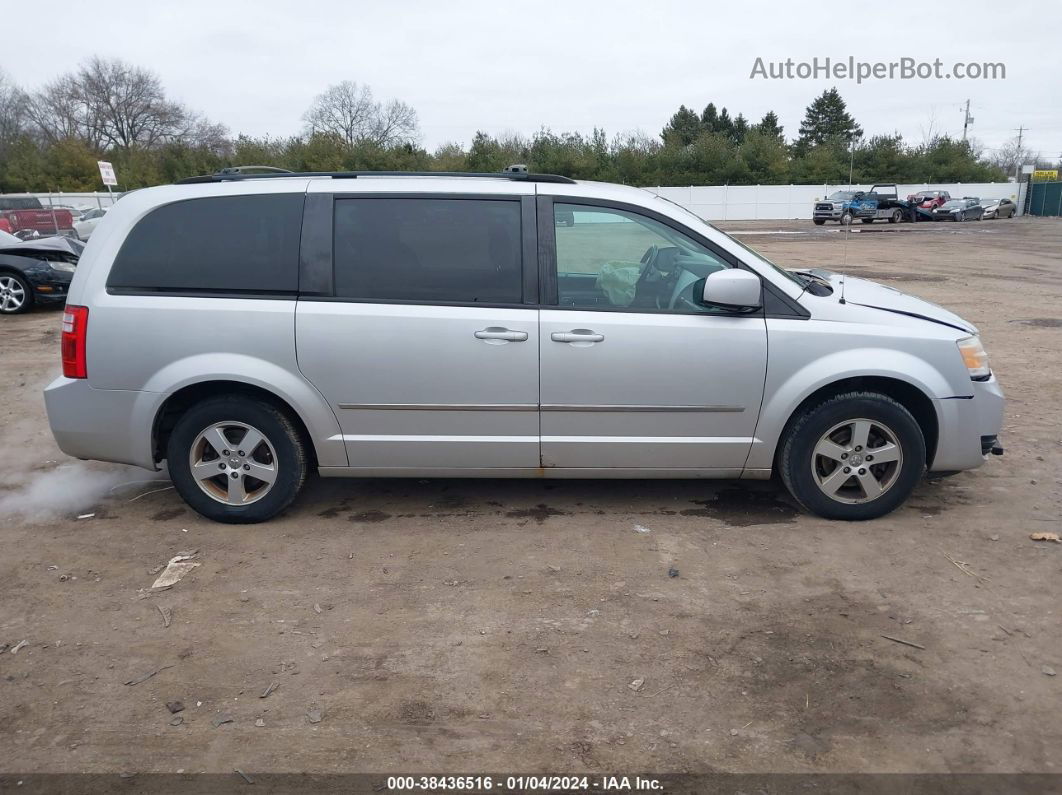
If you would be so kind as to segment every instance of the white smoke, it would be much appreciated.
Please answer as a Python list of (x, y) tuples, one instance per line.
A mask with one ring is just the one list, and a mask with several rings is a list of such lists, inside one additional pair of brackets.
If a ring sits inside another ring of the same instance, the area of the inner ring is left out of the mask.
[(5, 427), (0, 442), (0, 518), (16, 518), (30, 522), (44, 522), (93, 512), (107, 499), (114, 498), (127, 500), (145, 491), (165, 484), (165, 475), (129, 466), (77, 461), (62, 454), (54, 443), (45, 419), (42, 423), (26, 421)]

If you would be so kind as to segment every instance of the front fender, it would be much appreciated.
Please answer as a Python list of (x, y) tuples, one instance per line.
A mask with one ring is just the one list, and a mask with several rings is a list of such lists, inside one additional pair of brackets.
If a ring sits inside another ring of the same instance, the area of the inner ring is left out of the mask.
[[(797, 353), (787, 356), (785, 352), (776, 350), (773, 336), (767, 382), (754, 442), (746, 465), (747, 469), (772, 469), (776, 450), (788, 421), (803, 401), (821, 388), (847, 379), (863, 377), (881, 377), (903, 382), (918, 389), (932, 400), (940, 427), (946, 427), (946, 408), (939, 399), (953, 395), (953, 391), (947, 378), (923, 358), (911, 353), (873, 346), (848, 349), (808, 360), (804, 354), (802, 364), (786, 366), (785, 362), (797, 360)], [(875, 366), (874, 361), (888, 364)]]

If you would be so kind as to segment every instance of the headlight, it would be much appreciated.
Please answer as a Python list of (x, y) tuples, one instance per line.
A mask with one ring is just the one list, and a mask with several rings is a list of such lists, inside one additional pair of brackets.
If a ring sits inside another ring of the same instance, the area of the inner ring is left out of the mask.
[(76, 269), (76, 264), (63, 261), (53, 261), (49, 263), (50, 268), (54, 270), (73, 273)]
[(972, 379), (984, 379), (989, 377), (991, 373), (989, 366), (988, 356), (978, 336), (971, 336), (958, 340), (956, 343), (961, 354), (965, 365)]

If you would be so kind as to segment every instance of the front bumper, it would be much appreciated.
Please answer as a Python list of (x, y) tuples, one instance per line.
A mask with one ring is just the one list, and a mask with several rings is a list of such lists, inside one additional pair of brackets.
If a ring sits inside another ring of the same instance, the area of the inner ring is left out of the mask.
[[(1002, 455), (1002, 448), (998, 439), (1003, 423), (1005, 399), (997, 380), (993, 374), (987, 381), (972, 381), (972, 397), (948, 398), (934, 401), (938, 416), (938, 443), (930, 471), (937, 472), (968, 470), (981, 466), (989, 453)], [(983, 448), (987, 439), (988, 449)]]
[(24, 273), (27, 279), (33, 287), (35, 303), (41, 304), (62, 302), (66, 300), (73, 274), (69, 272), (56, 270), (42, 262), (39, 266), (24, 269)]

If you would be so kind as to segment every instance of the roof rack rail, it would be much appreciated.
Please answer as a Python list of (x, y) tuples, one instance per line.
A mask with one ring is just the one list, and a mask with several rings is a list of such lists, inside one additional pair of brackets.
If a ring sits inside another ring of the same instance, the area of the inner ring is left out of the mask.
[(325, 177), (336, 179), (353, 179), (365, 177), (443, 177), (507, 179), (517, 181), (569, 184), (576, 184), (574, 179), (558, 175), (529, 173), (525, 170), (518, 171), (506, 170), (499, 172), (409, 171), (345, 171), (296, 172), (264, 166), (237, 166), (222, 169), (214, 174), (197, 176), (177, 180), (174, 184), (194, 184), (245, 180), (243, 179)]

